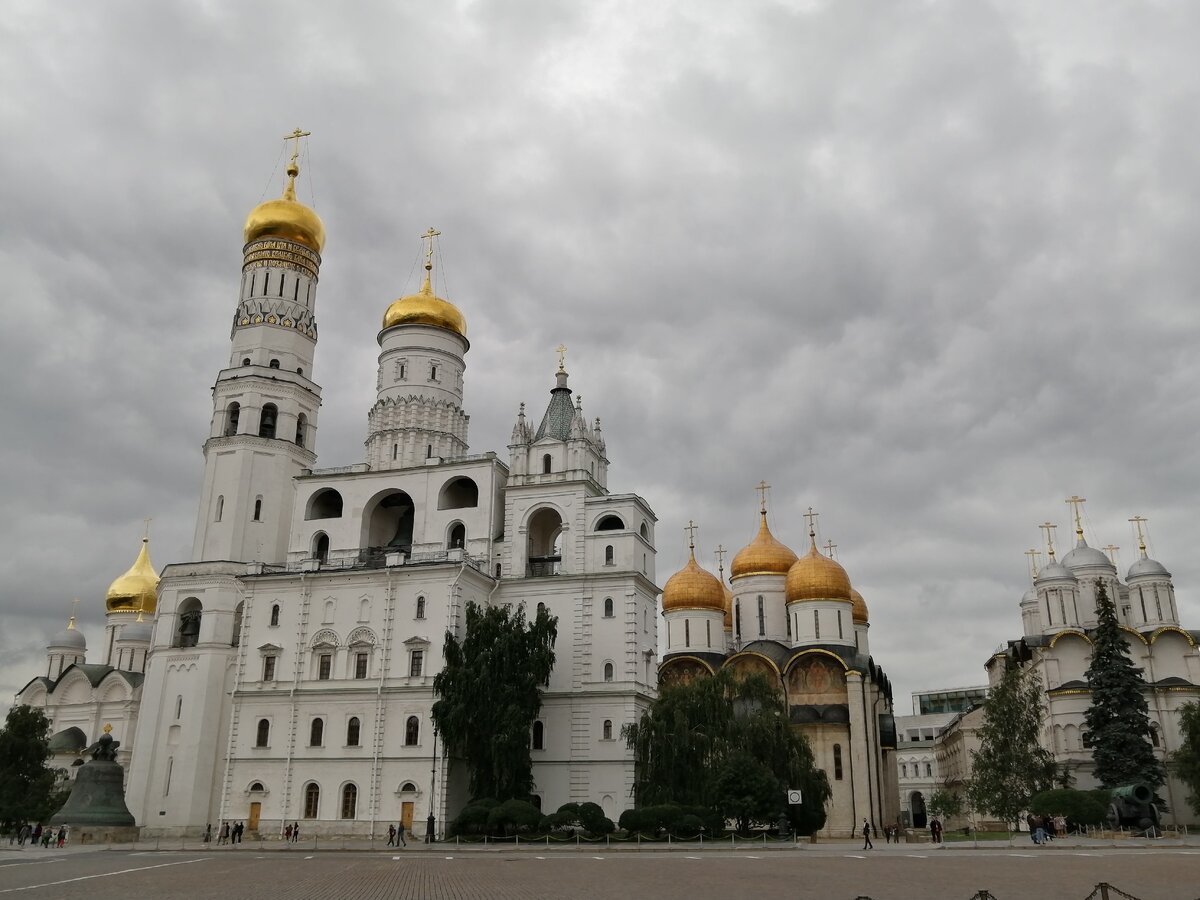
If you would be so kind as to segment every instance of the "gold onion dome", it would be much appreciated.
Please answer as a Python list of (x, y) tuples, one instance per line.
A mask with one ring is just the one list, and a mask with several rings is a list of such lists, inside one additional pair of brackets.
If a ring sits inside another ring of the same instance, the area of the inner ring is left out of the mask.
[(431, 267), (427, 264), (425, 277), (419, 292), (398, 299), (389, 306), (383, 318), (383, 330), (399, 325), (414, 324), (427, 325), (446, 329), (466, 338), (466, 321), (461, 311), (452, 303), (435, 295), (432, 290), (430, 276)]
[(294, 155), (287, 169), (288, 181), (281, 198), (267, 201), (254, 208), (247, 217), (244, 229), (244, 243), (266, 238), (282, 239), (301, 244), (318, 254), (322, 252), (325, 242), (325, 229), (322, 221), (314, 210), (296, 200), (295, 180), (300, 170)]
[(148, 538), (144, 538), (140, 551), (132, 567), (111, 584), (106, 594), (106, 608), (108, 612), (138, 611), (152, 614), (156, 608), (159, 577), (155, 571), (150, 560), (148, 550)]
[(851, 589), (852, 613), (852, 620), (854, 624), (869, 624), (869, 615), (867, 606), (863, 597), (859, 591), (855, 589)]
[(713, 610), (725, 614), (726, 608), (725, 592), (721, 582), (713, 575), (698, 565), (692, 548), (689, 560), (685, 567), (670, 577), (664, 586), (662, 602), (664, 612), (682, 609), (700, 609)]
[(852, 601), (852, 590), (849, 578), (843, 567), (835, 561), (819, 552), (815, 543), (815, 534), (810, 531), (810, 550), (805, 556), (797, 560), (788, 571), (786, 582), (786, 599), (787, 603), (815, 600), (835, 600)]
[(731, 567), (731, 577), (736, 579), (745, 576), (763, 574), (787, 574), (797, 560), (796, 553), (773, 537), (768, 527), (765, 509), (760, 511), (761, 519), (759, 530), (754, 539), (734, 557)]

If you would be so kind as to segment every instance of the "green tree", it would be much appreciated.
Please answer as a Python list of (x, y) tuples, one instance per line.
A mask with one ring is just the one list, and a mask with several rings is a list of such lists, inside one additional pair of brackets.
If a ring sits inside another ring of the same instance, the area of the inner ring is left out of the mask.
[(1010, 664), (998, 684), (991, 688), (983, 706), (983, 723), (979, 731), (981, 747), (972, 757), (971, 781), (966, 799), (972, 808), (1011, 823), (1017, 823), (1034, 795), (1053, 786), (1056, 770), (1052, 755), (1038, 742), (1043, 719), (1041, 689), (1036, 679), (1015, 664)]
[(433, 720), (452, 755), (465, 759), (470, 771), (471, 798), (491, 798), (501, 802), (528, 798), (533, 787), (530, 733), (541, 707), (543, 687), (548, 683), (555, 659), (554, 647), (558, 622), (541, 607), (532, 621), (526, 620), (523, 604), (513, 610), (506, 606), (482, 607), (472, 602), (466, 605), (465, 632), (462, 641), (447, 631), (444, 647), (445, 666), (433, 681), (437, 698), (432, 709)]
[(1196, 814), (1200, 816), (1200, 702), (1190, 701), (1181, 707), (1179, 713), (1179, 722), (1182, 741), (1180, 748), (1173, 753), (1172, 758), (1176, 773), (1189, 789), (1188, 803)]
[(55, 771), (47, 767), (46, 762), (49, 757), (49, 721), (41, 710), (25, 705), (11, 707), (0, 731), (0, 829), (8, 831), (25, 821), (34, 822), (46, 820), (58, 808), (53, 806), (56, 777)]
[(744, 750), (737, 750), (727, 755), (720, 768), (715, 774), (714, 789), (714, 801), (725, 817), (735, 820), (738, 832), (747, 833), (753, 825), (773, 825), (785, 810), (784, 786), (769, 768)]
[(965, 799), (962, 794), (946, 789), (940, 789), (933, 792), (926, 804), (928, 810), (931, 814), (944, 820), (950, 817), (961, 816), (965, 810), (966, 806)]
[(1061, 814), (1073, 825), (1100, 825), (1104, 823), (1109, 802), (1107, 791), (1090, 791), (1060, 788), (1044, 791), (1034, 796), (1030, 802), (1030, 813), (1053, 816)]
[(1130, 657), (1128, 647), (1117, 619), (1115, 606), (1102, 581), (1095, 581), (1098, 623), (1094, 636), (1090, 663), (1086, 675), (1091, 693), (1091, 704), (1085, 715), (1084, 745), (1092, 749), (1095, 777), (1106, 789), (1135, 782), (1143, 782), (1157, 788), (1165, 782), (1165, 772), (1153, 749), (1149, 714), (1144, 692), (1147, 686)]
[(713, 676), (666, 687), (639, 721), (625, 726), (623, 733), (635, 759), (634, 799), (639, 807), (669, 804), (712, 809), (731, 819), (738, 816), (720, 806), (731, 797), (718, 785), (718, 775), (726, 772), (726, 762), (733, 754), (745, 752), (774, 778), (777, 795), (781, 801), (787, 788), (801, 789), (805, 802), (788, 810), (794, 829), (808, 834), (825, 824), (825, 804), (831, 793), (825, 773), (816, 768), (812, 752), (804, 736), (790, 725), (785, 704), (777, 688), (760, 675), (739, 680), (725, 669)]

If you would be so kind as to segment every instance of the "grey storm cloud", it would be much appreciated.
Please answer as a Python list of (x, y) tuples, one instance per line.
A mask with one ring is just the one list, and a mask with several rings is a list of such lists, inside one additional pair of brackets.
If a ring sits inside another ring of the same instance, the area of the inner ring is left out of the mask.
[(0, 20), (0, 166), (2, 441), (0, 694), (11, 694), (43, 665), (43, 645), (79, 597), (81, 623), (97, 654), (106, 585), (132, 562), (147, 515), (156, 565), (189, 557), (213, 378), (227, 359), (245, 213), (282, 187), (283, 135), (298, 124), (310, 130), (299, 193), (321, 213), (329, 232), (317, 309), (321, 332), (314, 375), (325, 391), (317, 444), (322, 466), (359, 462), (375, 381), (376, 333), (386, 304), (416, 286), (417, 235), (432, 223), (441, 230), (441, 289), (465, 310), (471, 335), (466, 394), (473, 450), (503, 450), (520, 401), (540, 416), (560, 340), (586, 413), (603, 419), (614, 489), (641, 493), (659, 513), (659, 583), (685, 561), (684, 523), (697, 521), (701, 559), (715, 570), (714, 547), (741, 548), (755, 533), (756, 482), (769, 480), (774, 533), (802, 553), (809, 505), (872, 610), (872, 650), (903, 696), (916, 688), (980, 683), (986, 656), (1021, 629), (1017, 602), (1028, 584), (1023, 550), (1038, 544), (1037, 522), (1058, 521), (1060, 542), (1071, 540), (1065, 496), (1089, 496), (1088, 540), (1119, 545), (1124, 566), (1135, 558), (1127, 517), (1150, 516), (1154, 551), (1176, 575), (1184, 626), (1200, 627), (1194, 473), (1197, 394), (1198, 177), (1200, 8), (1190, 4), (855, 2), (476, 2), (438, 3), (21, 4)]

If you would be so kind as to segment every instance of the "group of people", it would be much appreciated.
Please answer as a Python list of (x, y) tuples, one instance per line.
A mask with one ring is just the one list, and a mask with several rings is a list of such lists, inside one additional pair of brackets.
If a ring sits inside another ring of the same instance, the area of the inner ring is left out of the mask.
[(405, 839), (405, 830), (402, 823), (398, 829), (395, 825), (389, 824), (388, 831), (388, 846), (395, 846), (406, 847), (407, 843)]
[[(873, 849), (872, 837), (877, 836), (877, 832), (868, 819), (864, 818), (859, 832), (864, 838), (864, 850)], [(930, 835), (932, 843), (939, 844), (943, 843), (943, 825), (937, 817), (933, 817), (929, 822)], [(885, 824), (883, 828), (886, 843), (900, 843), (901, 835), (901, 828), (899, 824)]]
[(44, 826), (40, 823), (32, 826), (27, 823), (23, 823), (9, 834), (9, 843), (23, 846), (28, 842), (33, 848), (39, 845), (44, 848), (56, 847), (61, 848), (65, 847), (68, 837), (68, 829), (65, 825), (59, 826), (56, 832), (53, 826)]
[(294, 823), (287, 825), (284, 831), (285, 842), (294, 843), (298, 841), (300, 836), (300, 827), (298, 822), (294, 822)]
[(1065, 837), (1067, 830), (1067, 820), (1061, 813), (1053, 816), (1037, 814), (1031, 814), (1026, 817), (1032, 841), (1038, 845), (1043, 845), (1057, 837)]
[[(218, 833), (217, 845), (231, 844), (236, 845), (241, 844), (245, 829), (244, 822), (238, 821), (232, 825), (227, 821), (222, 823)], [(206, 826), (205, 842), (211, 841), (211, 825)]]

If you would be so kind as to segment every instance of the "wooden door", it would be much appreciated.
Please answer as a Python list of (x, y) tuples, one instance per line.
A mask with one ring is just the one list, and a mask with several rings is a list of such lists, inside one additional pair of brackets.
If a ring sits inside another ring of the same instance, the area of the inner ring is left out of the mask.
[(414, 802), (410, 801), (402, 801), (401, 820), (401, 826), (406, 833), (411, 834), (414, 814)]
[(250, 803), (248, 819), (246, 825), (246, 830), (252, 832), (256, 832), (259, 824), (261, 811), (261, 802), (256, 801)]

